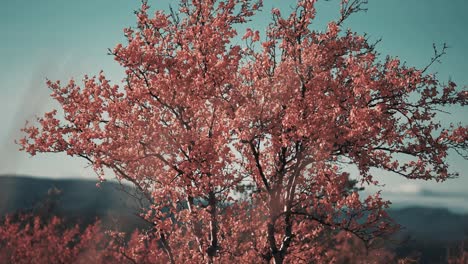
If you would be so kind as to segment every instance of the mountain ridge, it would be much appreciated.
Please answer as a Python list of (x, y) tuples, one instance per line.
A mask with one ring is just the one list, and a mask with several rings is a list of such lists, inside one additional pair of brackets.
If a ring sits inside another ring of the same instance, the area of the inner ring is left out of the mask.
[[(141, 207), (138, 202), (119, 189), (124, 188), (128, 191), (132, 191), (131, 186), (111, 181), (103, 182), (100, 187), (96, 187), (97, 180), (66, 178), (68, 179), (52, 179), (44, 177), (30, 177), (23, 175), (0, 175), (0, 216), (21, 211), (30, 211), (45, 201), (53, 202), (50, 209), (51, 213), (85, 224), (92, 223), (98, 217), (106, 227), (131, 232), (137, 228), (141, 229), (151, 227), (137, 216)], [(401, 255), (407, 255), (413, 252), (422, 252), (420, 263), (437, 263), (445, 257), (448, 247), (454, 247), (468, 237), (468, 214), (456, 213), (446, 208), (435, 208), (416, 206), (408, 206), (400, 208), (392, 208), (388, 210), (390, 216), (403, 227), (397, 235), (398, 239), (407, 243), (395, 246), (395, 250)]]

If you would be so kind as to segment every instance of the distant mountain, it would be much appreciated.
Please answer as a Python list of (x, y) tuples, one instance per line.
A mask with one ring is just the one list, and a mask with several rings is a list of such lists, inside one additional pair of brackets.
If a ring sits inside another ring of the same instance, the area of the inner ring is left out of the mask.
[(468, 234), (468, 215), (456, 214), (451, 212), (447, 209), (437, 208), (411, 207), (410, 207), (389, 211), (390, 215), (403, 227), (402, 232), (408, 233), (415, 238), (419, 240), (433, 240), (444, 241), (463, 240)]
[[(5, 175), (0, 177), (0, 216), (20, 210), (26, 211), (46, 205), (46, 210), (69, 219), (83, 223), (90, 223), (97, 218), (101, 219), (106, 226), (120, 229), (124, 231), (130, 231), (136, 228), (144, 228), (149, 226), (136, 215), (139, 211), (139, 205), (136, 200), (119, 189), (125, 188), (128, 192), (131, 187), (112, 182), (103, 182), (100, 188), (96, 187), (96, 181), (76, 179), (52, 179), (22, 176), (11, 176)], [(403, 227), (398, 236), (399, 240), (407, 241), (394, 246), (400, 255), (406, 256), (414, 252), (422, 252), (421, 263), (443, 263), (448, 247), (454, 247), (468, 236), (468, 215), (457, 214), (444, 209), (417, 207), (408, 207), (389, 210), (389, 214)]]
[(123, 192), (122, 187), (127, 191), (132, 191), (130, 186), (121, 185), (114, 182), (103, 182), (98, 189), (96, 185), (97, 181), (77, 179), (53, 179), (23, 176), (4, 175), (0, 177), (0, 215), (10, 214), (19, 211), (27, 212), (41, 208), (41, 210), (49, 210), (51, 214), (58, 215), (74, 221), (86, 224), (92, 222), (97, 218), (101, 219), (106, 226), (118, 228), (124, 230), (131, 230), (137, 227), (144, 227), (145, 223), (137, 215), (140, 207), (136, 200)]
[(392, 217), (402, 228), (397, 236), (399, 240), (404, 242), (394, 248), (400, 256), (416, 255), (420, 256), (420, 263), (445, 263), (448, 249), (458, 249), (462, 242), (468, 238), (468, 215), (456, 214), (444, 208), (407, 207), (399, 209), (389, 210), (389, 213)]

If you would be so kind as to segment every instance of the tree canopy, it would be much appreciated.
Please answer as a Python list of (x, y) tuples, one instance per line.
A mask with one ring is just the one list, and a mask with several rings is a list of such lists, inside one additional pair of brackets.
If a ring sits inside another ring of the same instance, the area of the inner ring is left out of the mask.
[[(327, 251), (336, 235), (358, 238), (367, 245), (395, 230), (395, 225), (384, 211), (390, 203), (382, 199), (379, 192), (368, 197), (360, 197), (358, 187), (378, 184), (373, 178), (380, 168), (406, 178), (443, 181), (458, 174), (448, 169), (447, 154), (452, 149), (466, 157), (467, 128), (459, 125), (443, 127), (435, 115), (447, 106), (467, 103), (467, 92), (459, 90), (454, 82), (444, 83), (422, 69), (407, 66), (394, 57), (381, 58), (376, 51), (376, 45), (363, 36), (341, 26), (351, 14), (364, 10), (366, 0), (341, 0), (340, 18), (329, 23), (325, 31), (314, 30), (315, 0), (298, 0), (290, 15), (284, 15), (277, 9), (271, 10), (272, 21), (266, 29), (249, 28), (239, 33), (236, 25), (246, 23), (262, 7), (262, 3), (245, 0), (181, 0), (179, 8), (169, 13), (161, 11), (149, 14), (149, 6), (145, 1), (137, 13), (137, 27), (125, 29), (126, 42), (109, 51), (125, 70), (126, 77), (120, 85), (111, 84), (102, 72), (96, 77), (85, 77), (81, 85), (72, 80), (66, 84), (48, 81), (54, 99), (60, 104), (63, 115), (54, 110), (45, 114), (37, 123), (23, 128), (26, 135), (20, 142), (22, 149), (34, 155), (39, 152), (61, 152), (86, 159), (103, 180), (106, 169), (112, 171), (118, 179), (131, 182), (152, 206), (141, 216), (154, 225), (153, 233), (159, 241), (155, 249), (171, 263), (192, 262), (222, 263), (239, 262), (303, 263), (330, 261), (334, 256)], [(243, 35), (241, 44), (234, 44), (238, 34)], [(350, 175), (354, 165), (360, 175)], [(429, 65), (442, 54), (437, 52)]]

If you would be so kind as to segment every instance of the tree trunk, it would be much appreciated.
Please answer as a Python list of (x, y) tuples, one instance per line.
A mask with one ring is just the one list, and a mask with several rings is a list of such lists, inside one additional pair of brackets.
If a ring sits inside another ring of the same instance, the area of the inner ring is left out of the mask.
[(213, 259), (217, 254), (219, 246), (218, 243), (218, 224), (217, 217), (216, 202), (216, 198), (215, 194), (212, 190), (209, 194), (209, 211), (211, 216), (210, 223), (210, 244), (206, 251), (208, 256), (208, 263), (213, 263)]
[(284, 257), (282, 253), (283, 252), (276, 252), (278, 253), (274, 255), (274, 264), (282, 264), (284, 261)]

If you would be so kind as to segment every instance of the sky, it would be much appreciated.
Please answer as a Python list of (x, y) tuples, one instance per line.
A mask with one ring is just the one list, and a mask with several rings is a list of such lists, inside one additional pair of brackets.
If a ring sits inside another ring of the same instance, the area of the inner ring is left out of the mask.
[[(123, 71), (111, 56), (107, 55), (107, 50), (124, 41), (122, 28), (136, 25), (133, 11), (139, 8), (140, 0), (40, 0), (20, 0), (14, 1), (0, 0), (0, 125), (0, 174), (15, 174), (59, 178), (97, 178), (84, 161), (59, 154), (38, 155), (33, 157), (19, 151), (13, 140), (21, 138), (20, 128), (24, 126), (26, 120), (32, 121), (36, 116), (57, 107), (49, 97), (50, 92), (45, 84), (46, 79), (67, 81), (71, 78), (81, 80), (85, 74), (96, 75), (101, 69), (116, 84), (123, 78)], [(360, 33), (366, 32), (371, 40), (383, 39), (376, 49), (383, 55), (397, 56), (409, 66), (424, 67), (433, 55), (432, 43), (441, 46), (444, 42), (450, 47), (440, 64), (436, 64), (429, 70), (437, 74), (441, 80), (452, 80), (466, 89), (468, 82), (468, 19), (465, 13), (468, 9), (468, 0), (369, 0), (368, 12), (356, 14), (344, 26)], [(384, 185), (384, 197), (394, 200), (396, 204), (417, 204), (429, 206), (441, 206), (468, 212), (468, 163), (460, 157), (451, 152), (449, 160), (452, 169), (460, 172), (460, 177), (443, 183), (405, 180), (393, 175), (382, 174), (379, 180)], [(264, 0), (264, 10), (247, 26), (261, 30), (269, 23), (269, 10), (274, 6), (286, 13), (295, 1)], [(314, 26), (322, 30), (329, 19), (336, 18), (338, 11), (338, 0), (320, 1), (317, 7), (317, 22)], [(452, 113), (439, 117), (444, 124), (463, 122), (466, 126), (468, 110), (457, 106), (448, 110)], [(168, 9), (169, 3), (175, 5), (175, 1), (148, 0), (153, 9)], [(241, 27), (238, 34), (242, 35), (245, 27)]]

